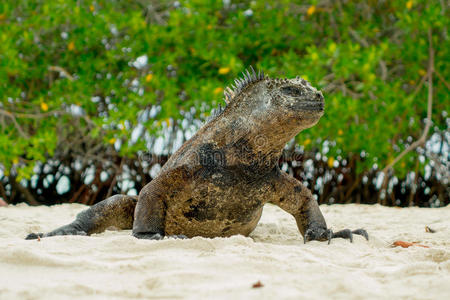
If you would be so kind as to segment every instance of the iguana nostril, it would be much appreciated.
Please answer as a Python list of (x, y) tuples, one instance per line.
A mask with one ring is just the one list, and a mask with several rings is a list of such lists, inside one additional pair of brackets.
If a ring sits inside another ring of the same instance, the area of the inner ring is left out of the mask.
[(324, 99), (324, 98), (321, 92), (317, 92), (316, 95), (316, 99), (319, 101), (323, 101)]

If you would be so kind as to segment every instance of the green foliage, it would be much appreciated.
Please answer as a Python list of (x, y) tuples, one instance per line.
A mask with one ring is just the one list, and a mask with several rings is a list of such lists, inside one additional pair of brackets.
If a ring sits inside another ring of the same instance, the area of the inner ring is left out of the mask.
[[(36, 162), (46, 160), (71, 138), (64, 133), (87, 130), (93, 138), (100, 137), (105, 146), (121, 140), (121, 155), (132, 156), (139, 150), (146, 150), (144, 139), (131, 143), (131, 133), (138, 123), (138, 116), (146, 109), (156, 105), (162, 108), (154, 118), (143, 122), (150, 135), (157, 135), (163, 126), (181, 125), (182, 113), (195, 106), (198, 118), (221, 102), (223, 88), (247, 66), (252, 65), (263, 70), (272, 77), (290, 77), (301, 75), (318, 87), (325, 90), (326, 112), (319, 125), (299, 135), (297, 141), (309, 150), (318, 146), (318, 137), (337, 142), (328, 155), (348, 155), (365, 151), (370, 156), (359, 168), (366, 171), (375, 161), (384, 166), (406, 146), (400, 142), (410, 136), (415, 139), (421, 134), (426, 114), (426, 83), (416, 94), (414, 91), (426, 73), (428, 61), (428, 30), (432, 30), (432, 40), (435, 53), (435, 68), (443, 78), (449, 78), (449, 45), (447, 31), (449, 20), (440, 1), (330, 1), (322, 5), (317, 1), (231, 1), (228, 6), (222, 1), (195, 0), (174, 2), (170, 1), (41, 1), (17, 0), (0, 3), (0, 118), (0, 161), (6, 174), (14, 164), (19, 165), (19, 176), (29, 177)], [(442, 81), (435, 80), (435, 85), (432, 120), (441, 129), (446, 128), (445, 117), (440, 112), (449, 110), (448, 91)], [(403, 173), (414, 165), (414, 155), (409, 155), (396, 168)], [(149, 61), (141, 68), (132, 62), (145, 55)], [(73, 107), (80, 108), (86, 113), (82, 118), (71, 114)], [(101, 107), (92, 97), (108, 102), (107, 107)]]

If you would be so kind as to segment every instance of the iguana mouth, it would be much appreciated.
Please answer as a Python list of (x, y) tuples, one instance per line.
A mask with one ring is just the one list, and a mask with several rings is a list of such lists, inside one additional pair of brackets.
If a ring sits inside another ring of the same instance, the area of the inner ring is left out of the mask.
[(316, 101), (312, 102), (303, 102), (298, 105), (297, 108), (302, 110), (311, 111), (323, 111), (324, 109), (324, 102), (321, 102)]

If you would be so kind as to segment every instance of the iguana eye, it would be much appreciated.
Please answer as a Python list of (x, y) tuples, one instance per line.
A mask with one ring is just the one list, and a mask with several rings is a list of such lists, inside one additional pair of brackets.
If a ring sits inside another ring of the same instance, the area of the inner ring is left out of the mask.
[(303, 95), (303, 93), (301, 89), (294, 86), (288, 86), (286, 87), (282, 87), (281, 90), (283, 93), (293, 97), (299, 97)]

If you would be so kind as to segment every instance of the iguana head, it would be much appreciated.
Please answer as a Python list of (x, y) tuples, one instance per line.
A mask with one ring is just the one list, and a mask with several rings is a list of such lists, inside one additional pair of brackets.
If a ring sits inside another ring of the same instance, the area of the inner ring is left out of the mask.
[(322, 93), (312, 86), (305, 80), (299, 77), (288, 79), (273, 79), (266, 76), (261, 72), (256, 73), (251, 66), (250, 70), (246, 70), (242, 79), (235, 80), (235, 85), (230, 88), (226, 88), (224, 93), (227, 106), (225, 113), (229, 110), (244, 116), (248, 123), (254, 125), (256, 131), (266, 131), (272, 128), (282, 128), (289, 135), (295, 136), (299, 132), (316, 124), (324, 112), (324, 99)]
[(299, 124), (302, 129), (310, 127), (317, 123), (324, 111), (324, 98), (321, 92), (311, 86), (309, 82), (299, 77), (291, 79), (266, 79), (265, 83), (267, 91), (267, 97), (270, 102), (269, 106), (276, 108), (291, 122)]
[(235, 84), (225, 89), (224, 93), (226, 106), (223, 110), (220, 105), (205, 125), (196, 134), (202, 144), (224, 153), (226, 164), (231, 165), (243, 164), (252, 166), (252, 169), (259, 168), (263, 170), (268, 170), (276, 166), (285, 145), (302, 130), (310, 127), (317, 123), (324, 111), (324, 99), (321, 92), (314, 88), (305, 80), (299, 77), (291, 79), (273, 79), (266, 76), (261, 72), (256, 73), (252, 67), (245, 71), (243, 78), (235, 80)]

